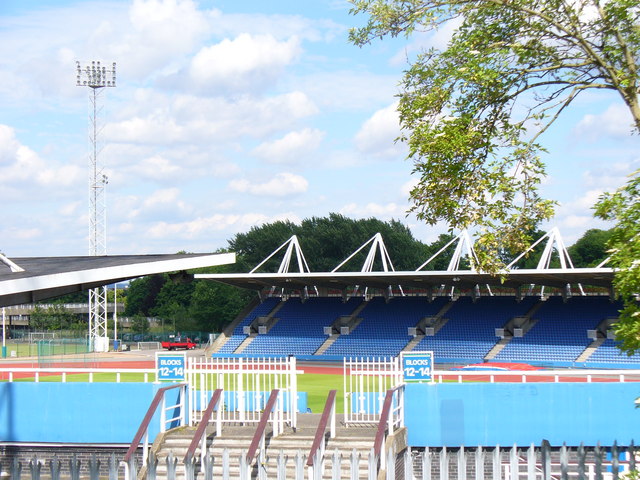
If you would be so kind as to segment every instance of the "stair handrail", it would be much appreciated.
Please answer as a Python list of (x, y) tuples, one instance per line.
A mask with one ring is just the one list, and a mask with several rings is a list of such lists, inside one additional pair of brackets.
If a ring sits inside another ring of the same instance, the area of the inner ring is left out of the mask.
[[(247, 465), (250, 465), (256, 454), (257, 448), (264, 445), (266, 427), (273, 409), (276, 405), (278, 399), (279, 389), (272, 390), (264, 409), (250, 445), (245, 457)], [(279, 425), (281, 422), (281, 418), (276, 418), (274, 424), (273, 435), (275, 436), (279, 434)], [(277, 417), (282, 417), (282, 408), (278, 408), (275, 413)]]
[[(380, 467), (383, 471), (386, 467), (386, 456), (380, 453), (387, 437), (387, 430), (389, 435), (393, 433), (396, 423), (400, 429), (404, 424), (404, 417), (402, 408), (403, 400), (402, 396), (404, 392), (404, 383), (391, 389), (387, 390), (379, 420), (373, 448), (373, 452), (374, 458), (379, 459), (380, 463)], [(393, 409), (393, 398), (397, 391), (398, 395), (398, 405)]]
[[(135, 480), (135, 474), (132, 467), (134, 459), (134, 455), (143, 437), (144, 437), (143, 454), (143, 467), (147, 464), (149, 449), (149, 444), (148, 431), (149, 425), (159, 405), (162, 401), (160, 432), (166, 431), (166, 425), (167, 421), (174, 421), (179, 419), (181, 427), (186, 423), (185, 410), (185, 404), (187, 383), (180, 383), (160, 388), (156, 393), (121, 463), (125, 469), (125, 479), (130, 480)], [(179, 388), (183, 390), (182, 395), (180, 395), (181, 403), (175, 405), (169, 409), (180, 407), (180, 417), (171, 418), (167, 420), (165, 416), (167, 410), (164, 405), (165, 395), (166, 392), (175, 388)]]
[[(223, 389), (216, 389), (213, 394), (204, 412), (191, 442), (184, 457), (184, 464), (187, 464), (189, 460), (193, 458), (198, 445), (201, 441), (201, 459), (203, 462), (207, 452), (206, 447), (206, 428), (212, 416), (214, 411), (222, 396)], [(220, 437), (221, 431), (221, 410), (219, 407), (216, 422), (216, 435)]]
[(325, 450), (326, 434), (327, 424), (330, 424), (330, 438), (335, 438), (336, 422), (336, 407), (335, 402), (337, 391), (335, 389), (329, 391), (327, 399), (325, 403), (324, 409), (317, 427), (313, 443), (310, 450), (306, 464), (309, 468), (310, 473), (308, 478), (314, 478), (313, 473), (313, 468), (315, 467), (316, 453), (320, 452), (318, 458), (322, 458)]

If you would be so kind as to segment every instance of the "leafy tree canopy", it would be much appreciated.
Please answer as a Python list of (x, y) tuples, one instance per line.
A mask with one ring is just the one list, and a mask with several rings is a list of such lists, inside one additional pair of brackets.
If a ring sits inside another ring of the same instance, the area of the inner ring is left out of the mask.
[(638, 297), (640, 293), (640, 201), (640, 178), (636, 172), (631, 181), (614, 193), (603, 196), (596, 210), (596, 214), (603, 219), (615, 221), (616, 225), (611, 232), (611, 237), (608, 243), (611, 255), (611, 263), (619, 269), (614, 280), (614, 286), (619, 295), (625, 302), (624, 308), (615, 327), (616, 338), (622, 340), (622, 349), (631, 354), (640, 351), (640, 306), (638, 302)]
[(447, 22), (459, 25), (445, 50), (432, 49), (419, 55), (405, 74), (399, 108), (402, 129), (419, 182), (412, 192), (413, 210), (419, 218), (431, 224), (443, 219), (453, 228), (462, 229), (478, 225), (482, 231), (477, 244), (484, 268), (496, 271), (500, 267), (498, 251), (506, 246), (513, 251), (522, 251), (530, 239), (529, 232), (541, 221), (553, 216), (553, 202), (541, 197), (537, 189), (546, 170), (539, 156), (543, 150), (539, 137), (575, 99), (581, 92), (592, 89), (604, 89), (616, 91), (628, 107), (635, 123), (629, 128), (640, 129), (640, 106), (638, 96), (640, 33), (638, 17), (640, 9), (636, 0), (611, 0), (604, 2), (593, 0), (352, 0), (354, 14), (368, 13), (367, 25), (351, 32), (351, 40), (359, 46), (385, 36), (409, 35), (415, 31), (435, 29)]
[(582, 237), (574, 244), (568, 248), (569, 253), (575, 267), (582, 268), (596, 267), (609, 257), (607, 245), (612, 237), (613, 231), (611, 230), (590, 229), (584, 233)]
[[(373, 218), (356, 220), (332, 212), (328, 217), (313, 217), (302, 221), (300, 225), (281, 221), (252, 228), (249, 232), (238, 234), (229, 242), (229, 248), (237, 253), (238, 259), (236, 266), (237, 271), (248, 271), (255, 267), (293, 235), (297, 236), (311, 271), (331, 271), (377, 233), (381, 234), (396, 270), (413, 270), (425, 260), (429, 251), (423, 243), (415, 239), (407, 226), (398, 221), (393, 220), (386, 222)], [(279, 255), (261, 268), (262, 271), (276, 271), (282, 256)], [(357, 261), (361, 262), (356, 269), (360, 268), (368, 250), (366, 249), (345, 268), (355, 267)]]
[[(629, 131), (640, 132), (639, 74), (640, 70), (640, 5), (637, 0), (352, 0), (352, 13), (368, 15), (364, 26), (351, 31), (351, 41), (361, 46), (375, 39), (436, 29), (448, 22), (456, 28), (445, 50), (432, 49), (419, 55), (405, 73), (399, 105), (403, 141), (407, 143), (419, 182), (410, 194), (415, 214), (430, 225), (444, 219), (453, 228), (462, 229), (477, 226), (480, 232), (476, 245), (481, 265), (486, 271), (499, 272), (505, 247), (509, 253), (523, 250), (530, 241), (530, 233), (540, 222), (553, 216), (555, 202), (542, 198), (538, 188), (546, 169), (539, 156), (544, 150), (540, 137), (582, 92), (601, 89), (615, 92), (628, 108), (632, 119)], [(615, 285), (626, 306), (620, 317), (618, 335), (628, 352), (640, 349), (640, 310), (636, 297), (640, 292), (640, 271), (636, 265), (640, 257), (640, 235), (632, 221), (640, 209), (638, 182), (639, 170), (617, 192), (602, 197), (595, 211), (599, 217), (616, 222), (610, 243), (615, 253), (610, 264), (617, 269)]]

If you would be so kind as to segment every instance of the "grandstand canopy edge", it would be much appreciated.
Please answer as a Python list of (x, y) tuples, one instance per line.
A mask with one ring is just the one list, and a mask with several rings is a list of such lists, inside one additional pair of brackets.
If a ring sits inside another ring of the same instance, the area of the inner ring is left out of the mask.
[(338, 290), (345, 290), (354, 286), (382, 289), (399, 285), (403, 288), (428, 289), (443, 286), (453, 286), (463, 289), (470, 289), (478, 285), (499, 286), (516, 289), (522, 286), (533, 285), (563, 288), (568, 284), (611, 288), (614, 272), (612, 268), (589, 268), (555, 269), (531, 269), (513, 270), (504, 276), (499, 276), (471, 271), (421, 271), (357, 272), (293, 273), (203, 274), (194, 275), (199, 279), (206, 279), (246, 289), (259, 290), (272, 287), (278, 287), (290, 290), (301, 290), (305, 288), (320, 287)]
[(35, 257), (13, 258), (9, 261), (0, 262), (0, 306), (6, 306), (32, 302), (136, 278), (141, 276), (235, 263), (235, 253), (215, 254), (193, 254), (120, 255), (95, 256)]

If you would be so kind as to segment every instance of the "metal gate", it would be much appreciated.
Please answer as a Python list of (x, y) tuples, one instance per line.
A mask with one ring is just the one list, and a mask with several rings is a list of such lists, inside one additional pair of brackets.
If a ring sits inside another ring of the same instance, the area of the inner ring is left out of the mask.
[[(344, 386), (344, 418), (346, 424), (377, 423), (380, 417), (385, 397), (387, 391), (402, 384), (402, 373), (398, 358), (379, 357), (375, 358), (350, 358), (344, 358), (343, 366)], [(394, 397), (396, 404), (398, 397)]]
[(285, 424), (295, 428), (297, 424), (298, 401), (296, 359), (292, 357), (288, 358), (251, 358), (233, 357), (231, 358), (211, 358), (205, 359), (189, 358), (187, 365), (187, 380), (189, 387), (190, 423), (194, 426), (201, 418), (200, 412), (204, 410), (216, 389), (223, 389), (221, 420), (226, 423), (258, 423), (272, 389), (279, 389), (277, 410), (283, 412)]

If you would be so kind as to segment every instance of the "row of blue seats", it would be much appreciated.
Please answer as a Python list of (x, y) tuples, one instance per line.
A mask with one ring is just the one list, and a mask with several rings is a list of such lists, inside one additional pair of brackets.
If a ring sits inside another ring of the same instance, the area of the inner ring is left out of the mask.
[[(566, 302), (559, 297), (552, 297), (540, 305), (533, 318), (538, 321), (524, 337), (512, 339), (495, 360), (574, 360), (591, 341), (586, 337), (586, 330), (595, 328), (603, 319), (616, 315), (619, 306), (604, 297), (575, 297)], [(481, 297), (474, 302), (470, 297), (462, 297), (453, 303), (444, 316), (448, 321), (435, 336), (426, 336), (414, 350), (433, 350), (437, 357), (484, 357), (496, 343), (495, 329), (503, 327), (512, 317), (526, 315), (539, 301), (538, 297), (528, 297), (518, 302), (514, 297)], [(422, 318), (436, 315), (451, 299), (440, 296), (430, 303), (423, 297), (397, 297), (388, 302), (379, 296), (367, 303), (358, 315), (363, 321), (348, 335), (340, 335), (324, 354), (354, 356), (373, 354), (397, 355), (408, 343), (407, 327), (415, 326)], [(310, 298), (304, 303), (297, 298), (289, 299), (276, 314), (279, 320), (267, 335), (258, 335), (246, 349), (244, 353), (263, 354), (279, 352), (296, 355), (312, 355), (326, 338), (322, 328), (329, 325), (341, 316), (352, 314), (363, 300), (357, 298), (344, 302), (338, 297)], [(257, 316), (268, 315), (278, 303), (277, 299), (269, 299), (253, 310), (235, 330), (233, 336), (219, 353), (232, 353), (245, 337), (241, 327), (250, 324)], [(599, 361), (613, 358), (621, 360), (614, 345), (606, 344), (592, 356)], [(640, 356), (629, 360), (640, 363)]]

